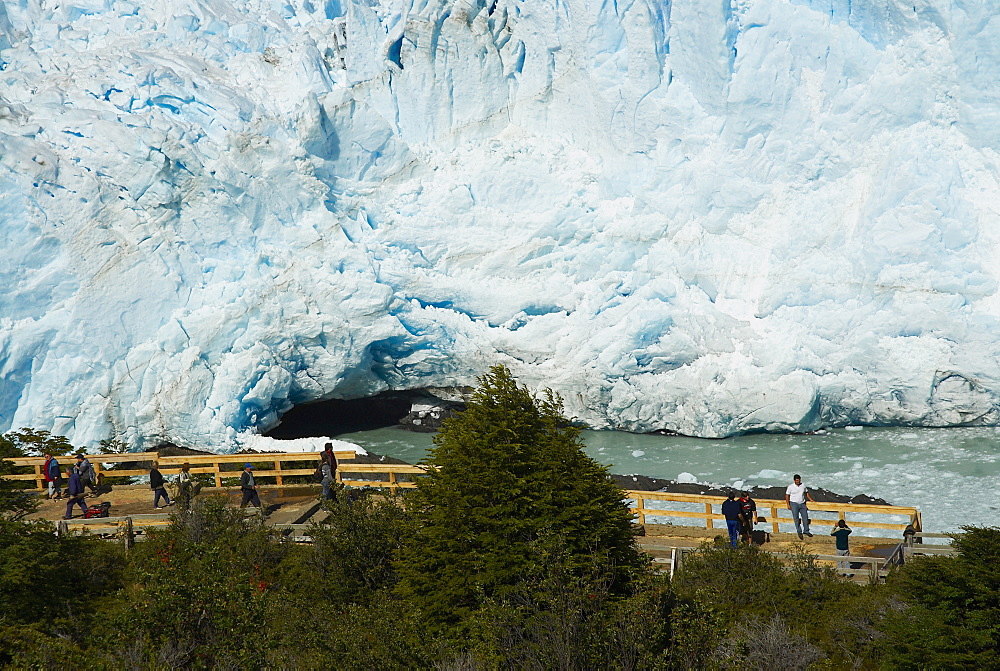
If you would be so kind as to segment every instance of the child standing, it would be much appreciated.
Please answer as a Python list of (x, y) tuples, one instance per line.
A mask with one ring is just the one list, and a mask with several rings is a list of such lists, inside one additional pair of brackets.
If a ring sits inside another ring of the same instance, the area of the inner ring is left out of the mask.
[[(839, 519), (831, 534), (836, 540), (836, 556), (847, 556), (850, 554), (849, 547), (849, 540), (848, 538), (852, 531), (847, 525), (845, 520)], [(849, 567), (847, 562), (842, 562), (838, 561), (837, 566), (838, 570), (845, 570)]]

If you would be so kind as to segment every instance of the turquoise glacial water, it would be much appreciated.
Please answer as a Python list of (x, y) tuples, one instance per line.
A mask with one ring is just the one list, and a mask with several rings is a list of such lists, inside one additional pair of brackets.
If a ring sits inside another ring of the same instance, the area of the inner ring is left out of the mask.
[[(793, 473), (801, 473), (806, 484), (848, 495), (867, 494), (898, 504), (921, 508), (926, 531), (956, 532), (962, 524), (1000, 526), (1000, 429), (989, 427), (936, 429), (851, 427), (813, 435), (761, 434), (717, 440), (635, 434), (609, 431), (584, 431), (583, 436), (589, 456), (611, 467), (612, 472), (734, 486), (787, 485)], [(372, 451), (416, 463), (425, 457), (432, 444), (432, 436), (391, 428), (337, 436)]]

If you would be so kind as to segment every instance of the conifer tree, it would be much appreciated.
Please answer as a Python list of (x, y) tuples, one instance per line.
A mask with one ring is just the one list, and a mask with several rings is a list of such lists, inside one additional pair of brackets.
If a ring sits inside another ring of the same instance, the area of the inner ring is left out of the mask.
[(35, 483), (29, 481), (8, 479), (2, 476), (30, 473), (30, 469), (23, 467), (17, 467), (5, 458), (26, 456), (24, 450), (11, 438), (11, 434), (0, 435), (0, 519), (18, 520), (35, 511), (38, 506), (38, 498), (36, 494), (28, 489)]
[(553, 552), (558, 553), (561, 570), (592, 578), (596, 570), (613, 594), (625, 594), (634, 573), (645, 562), (637, 551), (631, 529), (631, 515), (620, 491), (604, 467), (584, 454), (578, 429), (563, 415), (562, 401), (549, 390), (539, 399), (518, 383), (504, 366), (495, 366), (484, 376), (467, 409), (444, 423), (428, 459), (429, 470), (407, 502), (418, 521), (416, 533), (401, 554), (399, 591), (420, 609), (432, 629), (459, 624), (487, 601), (501, 603), (541, 571)]

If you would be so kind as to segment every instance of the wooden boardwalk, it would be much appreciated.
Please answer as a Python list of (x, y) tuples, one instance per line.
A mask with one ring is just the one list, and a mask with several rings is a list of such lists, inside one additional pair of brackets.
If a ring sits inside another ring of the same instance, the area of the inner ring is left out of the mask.
[[(153, 460), (159, 461), (161, 473), (167, 476), (179, 473), (182, 464), (189, 464), (193, 475), (211, 475), (217, 488), (235, 485), (241, 473), (241, 463), (254, 463), (254, 475), (260, 485), (285, 486), (287, 477), (312, 476), (319, 459), (320, 452), (268, 453), (221, 455), (160, 456), (155, 453), (101, 454), (87, 455), (100, 477), (106, 479), (147, 475)], [(713, 529), (715, 522), (725, 520), (720, 508), (726, 497), (662, 492), (634, 491), (626, 491), (627, 498), (634, 502), (631, 508), (640, 524), (645, 524), (648, 517), (693, 520), (701, 520), (707, 529)], [(829, 513), (846, 520), (853, 527), (885, 530), (901, 534), (908, 527), (917, 532), (922, 531), (921, 513), (913, 507), (824, 502), (809, 504), (810, 513)], [(387, 488), (391, 492), (415, 486), (415, 479), (426, 472), (426, 467), (404, 464), (356, 463), (354, 451), (335, 452), (339, 463), (336, 480), (348, 486)], [(779, 533), (781, 524), (790, 525), (792, 520), (783, 500), (756, 500), (759, 514), (768, 517), (772, 533)], [(9, 459), (14, 465), (32, 469), (33, 473), (3, 476), (11, 479), (32, 481), (39, 492), (46, 486), (41, 473), (44, 457), (23, 457)], [(112, 467), (122, 463), (142, 464), (144, 468), (121, 469)]]
[[(242, 463), (254, 463), (254, 476), (263, 491), (280, 491), (290, 486), (303, 487), (286, 479), (295, 478), (317, 486), (307, 478), (314, 473), (320, 452), (222, 455), (160, 456), (156, 453), (96, 454), (87, 456), (104, 481), (147, 475), (153, 460), (159, 461), (161, 473), (167, 476), (180, 472), (181, 464), (189, 464), (192, 475), (210, 475), (217, 492), (237, 489)], [(825, 529), (842, 518), (853, 528), (886, 532), (882, 540), (885, 545), (898, 545), (888, 557), (852, 556), (845, 559), (823, 552), (815, 552), (816, 561), (823, 563), (848, 561), (859, 566), (841, 571), (868, 580), (881, 580), (893, 564), (919, 555), (948, 554), (950, 546), (926, 544), (923, 539), (948, 538), (942, 534), (923, 533), (921, 512), (913, 507), (823, 502), (809, 504), (813, 529)], [(646, 527), (671, 526), (690, 529), (693, 523), (713, 535), (717, 523), (725, 520), (720, 510), (725, 497), (677, 493), (628, 490), (625, 494), (638, 523)], [(335, 480), (351, 487), (369, 487), (395, 494), (401, 489), (415, 487), (417, 478), (426, 473), (426, 467), (402, 464), (356, 463), (354, 451), (335, 452), (339, 463)], [(133, 514), (112, 518), (59, 522), (60, 533), (85, 532), (118, 537), (138, 538), (149, 530), (169, 524), (167, 514)], [(661, 565), (669, 560), (669, 570), (674, 571), (692, 549), (690, 541), (654, 541), (653, 536), (640, 539), (640, 545), (652, 554)], [(773, 538), (793, 529), (793, 522), (783, 500), (757, 499), (758, 515), (765, 517)], [(269, 522), (299, 541), (309, 541), (304, 530), (320, 508), (317, 501), (309, 514), (291, 519), (279, 514)], [(41, 474), (43, 457), (21, 457), (7, 460), (32, 472), (5, 476), (12, 479), (32, 481), (38, 491), (46, 486)], [(804, 545), (810, 553), (832, 544), (827, 531), (820, 531), (819, 538)], [(865, 537), (854, 537), (851, 542), (856, 544)]]

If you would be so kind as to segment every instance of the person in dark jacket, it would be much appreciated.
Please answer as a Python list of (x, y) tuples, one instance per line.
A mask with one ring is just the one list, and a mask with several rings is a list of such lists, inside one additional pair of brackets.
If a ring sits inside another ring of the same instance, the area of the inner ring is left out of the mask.
[(332, 443), (325, 443), (323, 452), (321, 452), (321, 460), (325, 460), (329, 467), (330, 472), (329, 485), (324, 485), (324, 490), (323, 497), (328, 500), (335, 500), (337, 496), (336, 477), (339, 465), (338, 460), (334, 452)]
[(335, 498), (334, 484), (335, 470), (335, 466), (332, 469), (326, 452), (321, 452), (321, 461), (319, 469), (322, 476), (321, 480), (322, 490), (322, 498), (325, 500), (331, 500)]
[[(850, 556), (849, 535), (853, 532), (844, 519), (840, 519), (834, 527), (830, 535), (835, 537), (836, 551), (836, 556)], [(838, 570), (846, 570), (850, 568), (850, 563), (845, 561), (838, 561), (837, 566)]]
[(735, 500), (735, 494), (730, 492), (726, 501), (722, 505), (722, 513), (725, 518), (729, 534), (730, 543), (733, 548), (737, 548), (738, 539), (742, 524), (742, 508), (740, 503)]
[(150, 481), (150, 487), (154, 494), (153, 503), (154, 508), (158, 510), (163, 508), (159, 504), (161, 496), (165, 501), (165, 506), (173, 505), (165, 489), (165, 481), (158, 469), (159, 463), (154, 461), (149, 475)]
[(45, 453), (46, 460), (43, 466), (43, 476), (47, 484), (49, 499), (61, 499), (61, 474), (58, 462), (51, 453)]
[(82, 452), (76, 455), (76, 464), (74, 469), (80, 477), (81, 482), (83, 486), (90, 489), (95, 495), (98, 490), (96, 483), (96, 475), (93, 466)]
[(241, 485), (241, 489), (243, 496), (240, 508), (245, 508), (250, 502), (257, 508), (262, 509), (261, 503), (257, 492), (257, 488), (252, 471), (253, 467), (251, 463), (246, 463), (240, 479)]
[(742, 491), (739, 501), (742, 511), (742, 523), (741, 534), (745, 542), (751, 543), (751, 536), (757, 516), (757, 509), (755, 501), (751, 498), (748, 491)]
[(67, 493), (68, 498), (67, 503), (66, 512), (63, 519), (70, 519), (73, 517), (72, 513), (74, 504), (78, 504), (85, 515), (87, 508), (84, 502), (85, 491), (79, 475), (75, 470), (67, 468), (66, 475), (68, 480)]

